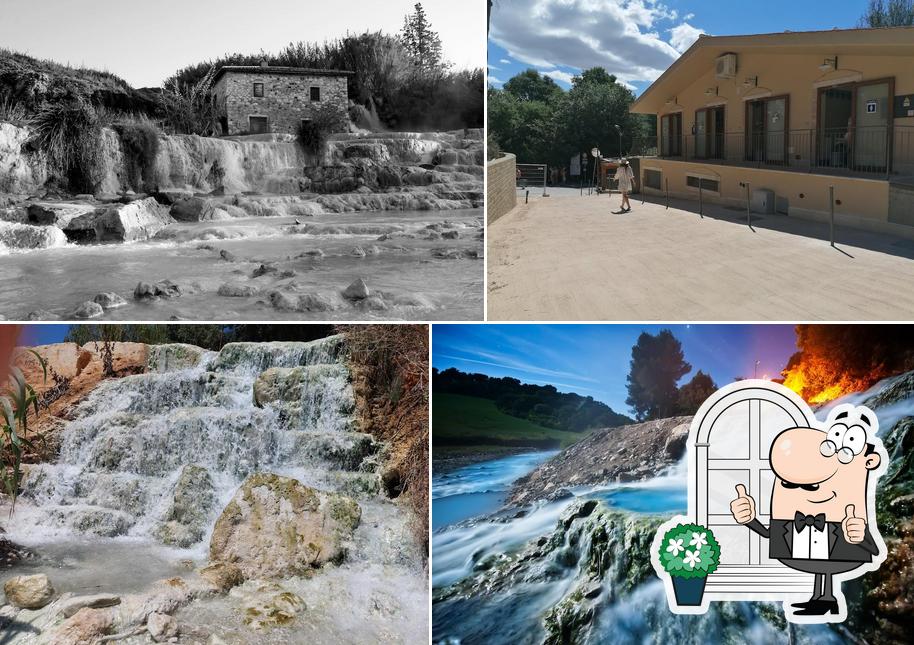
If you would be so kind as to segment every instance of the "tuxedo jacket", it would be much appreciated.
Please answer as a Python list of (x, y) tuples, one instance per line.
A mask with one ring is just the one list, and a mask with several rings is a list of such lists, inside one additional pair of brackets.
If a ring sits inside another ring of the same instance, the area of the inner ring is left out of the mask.
[[(878, 554), (878, 548), (867, 526), (863, 541), (859, 543), (849, 543), (844, 537), (840, 522), (826, 522), (826, 530), (828, 537), (828, 561), (871, 562), (873, 556)], [(792, 551), (794, 532), (793, 520), (782, 520), (772, 519), (769, 527), (765, 527), (757, 518), (746, 524), (750, 529), (769, 540), (769, 558), (781, 560), (793, 558)]]

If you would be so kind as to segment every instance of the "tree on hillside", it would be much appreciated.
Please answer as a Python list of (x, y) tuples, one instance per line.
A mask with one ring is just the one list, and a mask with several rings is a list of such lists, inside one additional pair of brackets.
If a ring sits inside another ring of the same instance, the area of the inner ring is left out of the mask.
[(914, 25), (914, 0), (870, 0), (869, 4), (865, 13), (861, 18), (860, 27), (876, 28)]
[(422, 74), (432, 76), (442, 73), (447, 67), (443, 60), (442, 46), (439, 35), (432, 29), (421, 3), (415, 3), (414, 12), (404, 17), (404, 24), (399, 36), (400, 40), (416, 67)]
[(523, 101), (540, 101), (545, 102), (558, 99), (563, 92), (560, 86), (551, 78), (538, 72), (534, 69), (528, 69), (513, 77), (503, 85), (503, 90)]
[(685, 415), (694, 415), (707, 398), (708, 398), (718, 389), (712, 377), (699, 369), (690, 381), (679, 388), (678, 399), (678, 413)]
[(630, 406), (639, 421), (668, 417), (676, 414), (679, 394), (677, 386), (679, 379), (691, 370), (691, 365), (685, 361), (680, 341), (669, 330), (665, 329), (655, 336), (645, 332), (640, 335), (637, 342), (633, 347), (629, 373), (627, 380), (628, 397), (625, 402)]

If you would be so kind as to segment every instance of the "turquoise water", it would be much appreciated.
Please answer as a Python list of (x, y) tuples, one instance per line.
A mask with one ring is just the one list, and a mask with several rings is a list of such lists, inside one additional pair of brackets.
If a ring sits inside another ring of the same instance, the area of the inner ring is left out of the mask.
[(489, 514), (499, 509), (503, 504), (512, 483), (535, 468), (540, 464), (558, 453), (558, 451), (542, 451), (525, 453), (488, 461), (479, 462), (442, 474), (433, 474), (432, 489), (432, 531), (470, 518)]
[(621, 488), (598, 490), (585, 496), (589, 498), (602, 500), (611, 506), (634, 512), (645, 513), (658, 513), (671, 514), (677, 512), (685, 513), (687, 509), (687, 492), (685, 487), (673, 486), (643, 487), (637, 486), (628, 486)]

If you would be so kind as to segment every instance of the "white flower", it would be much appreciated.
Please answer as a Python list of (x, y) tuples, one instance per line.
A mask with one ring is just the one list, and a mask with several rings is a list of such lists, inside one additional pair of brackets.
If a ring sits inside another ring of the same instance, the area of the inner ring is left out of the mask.
[(684, 558), (684, 564), (688, 566), (693, 569), (696, 564), (701, 562), (699, 555), (699, 550), (693, 551), (686, 551)]
[(700, 533), (694, 532), (692, 534), (692, 538), (689, 545), (692, 546), (700, 547), (708, 544), (706, 537), (706, 533), (704, 532)]
[(669, 544), (666, 551), (672, 553), (673, 557), (678, 556), (679, 552), (685, 550), (685, 548), (683, 545), (683, 539), (676, 540), (672, 538), (669, 539)]

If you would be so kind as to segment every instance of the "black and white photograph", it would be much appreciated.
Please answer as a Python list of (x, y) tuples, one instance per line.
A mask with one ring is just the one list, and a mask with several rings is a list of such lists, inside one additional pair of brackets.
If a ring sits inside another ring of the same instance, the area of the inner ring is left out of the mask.
[(438, 0), (334, 3), (267, 0), (252, 4), (234, 1), (164, 2), (14, 2), (0, 9), (0, 317), (7, 320), (482, 320), (484, 235), (483, 228), (485, 8)]

